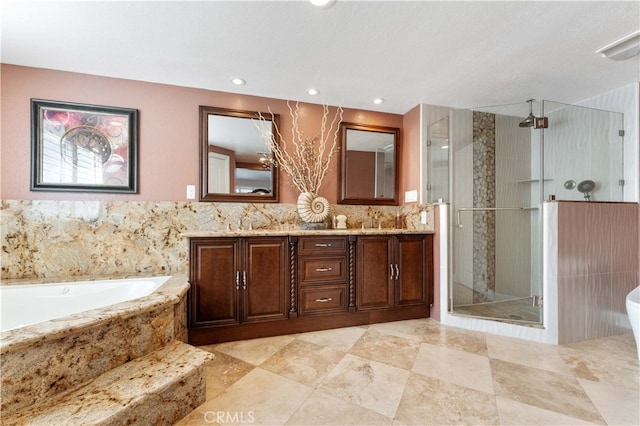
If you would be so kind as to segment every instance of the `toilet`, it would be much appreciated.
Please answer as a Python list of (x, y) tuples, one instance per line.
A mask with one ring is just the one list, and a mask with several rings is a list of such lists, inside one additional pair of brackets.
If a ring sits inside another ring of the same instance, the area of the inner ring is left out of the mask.
[(626, 308), (627, 312), (634, 336), (636, 342), (636, 346), (638, 354), (638, 358), (640, 361), (640, 286), (638, 286), (627, 295), (626, 300)]

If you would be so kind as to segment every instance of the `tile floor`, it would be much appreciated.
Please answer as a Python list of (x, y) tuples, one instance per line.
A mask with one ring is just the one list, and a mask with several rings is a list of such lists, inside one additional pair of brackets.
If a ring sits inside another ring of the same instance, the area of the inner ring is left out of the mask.
[(540, 321), (541, 313), (541, 308), (533, 306), (533, 297), (494, 302), (454, 306), (454, 312), (458, 315), (464, 315), (485, 318), (491, 318), (508, 322), (517, 323), (522, 321), (535, 323)]
[(589, 424), (640, 425), (639, 365), (632, 333), (624, 335), (560, 346), (548, 345), (444, 326), (432, 320), (424, 319), (388, 323), (226, 343), (200, 347), (217, 355), (207, 368), (207, 401), (177, 424), (182, 426), (220, 424), (312, 425), (438, 425), (461, 424), (492, 425), (581, 425)]

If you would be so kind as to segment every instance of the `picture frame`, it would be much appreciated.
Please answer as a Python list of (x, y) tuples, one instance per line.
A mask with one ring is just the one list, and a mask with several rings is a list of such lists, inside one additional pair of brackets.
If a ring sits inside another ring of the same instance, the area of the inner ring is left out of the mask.
[(96, 192), (125, 193), (138, 193), (138, 110), (136, 109), (65, 102), (37, 99), (31, 99), (31, 191)]

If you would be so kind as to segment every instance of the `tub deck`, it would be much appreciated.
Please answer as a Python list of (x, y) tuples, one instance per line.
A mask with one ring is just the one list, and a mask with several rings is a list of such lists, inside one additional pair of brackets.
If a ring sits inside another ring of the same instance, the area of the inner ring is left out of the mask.
[[(156, 353), (163, 354), (162, 350), (178, 341), (186, 342), (187, 336), (186, 321), (186, 294), (190, 286), (185, 276), (174, 276), (153, 293), (142, 298), (80, 313), (0, 333), (0, 368), (2, 403), (1, 408), (3, 420), (19, 415), (34, 406), (45, 405), (65, 392), (76, 390), (131, 361)], [(190, 356), (177, 364), (174, 373), (178, 375), (178, 365), (189, 365), (190, 357), (203, 364), (209, 356), (198, 357)], [(195, 391), (188, 397), (205, 398)], [(183, 405), (188, 406), (193, 405), (186, 400)]]

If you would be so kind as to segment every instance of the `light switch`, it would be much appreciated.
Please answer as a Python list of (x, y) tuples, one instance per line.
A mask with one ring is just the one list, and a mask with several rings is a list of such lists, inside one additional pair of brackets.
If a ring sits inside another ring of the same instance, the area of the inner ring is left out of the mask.
[(195, 185), (187, 185), (186, 190), (186, 198), (189, 199), (195, 199)]
[(417, 190), (411, 190), (405, 192), (405, 202), (416, 202), (417, 200)]

